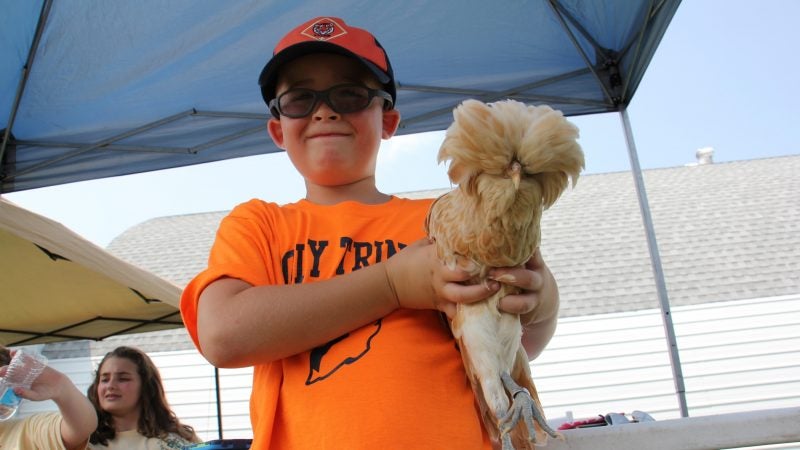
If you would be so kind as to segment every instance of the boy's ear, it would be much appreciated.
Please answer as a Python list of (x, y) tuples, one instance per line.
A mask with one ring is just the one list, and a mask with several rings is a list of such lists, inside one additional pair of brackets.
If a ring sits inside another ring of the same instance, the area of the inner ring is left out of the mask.
[(267, 129), (270, 136), (277, 147), (285, 150), (284, 141), (284, 137), (282, 129), (280, 120), (272, 117), (267, 121)]
[(383, 139), (389, 139), (394, 135), (398, 128), (401, 116), (399, 110), (394, 109), (383, 111), (382, 124), (383, 125), (382, 136)]

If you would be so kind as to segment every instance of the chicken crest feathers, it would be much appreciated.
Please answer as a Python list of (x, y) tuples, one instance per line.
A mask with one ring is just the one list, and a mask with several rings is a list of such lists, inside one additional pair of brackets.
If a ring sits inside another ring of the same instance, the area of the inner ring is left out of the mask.
[(577, 141), (579, 134), (578, 128), (564, 118), (562, 113), (546, 105), (532, 106), (513, 100), (505, 100), (487, 104), (476, 100), (467, 100), (453, 110), (454, 122), (448, 129), (437, 158), (439, 163), (449, 161), (448, 176), (452, 182), (475, 194), (477, 187), (476, 178), (483, 173), (498, 177), (504, 177), (510, 164), (515, 160), (520, 163), (524, 177), (532, 177), (542, 187), (542, 201), (545, 208), (552, 206), (570, 183), (574, 186), (584, 165), (584, 155)]

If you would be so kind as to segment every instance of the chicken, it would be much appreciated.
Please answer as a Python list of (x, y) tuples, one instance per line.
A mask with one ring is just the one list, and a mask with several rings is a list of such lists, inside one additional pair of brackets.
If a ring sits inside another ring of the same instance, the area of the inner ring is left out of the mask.
[[(494, 267), (520, 266), (531, 258), (540, 243), (540, 221), (543, 210), (551, 206), (572, 181), (573, 187), (584, 165), (583, 153), (577, 141), (578, 129), (564, 118), (561, 112), (546, 106), (528, 106), (518, 101), (508, 100), (488, 104), (468, 99), (454, 110), (454, 122), (448, 129), (438, 156), (439, 163), (449, 161), (448, 177), (458, 187), (436, 199), (430, 208), (426, 222), (428, 237), (435, 242), (438, 257), (451, 267), (460, 266), (472, 272), (471, 283), (487, 283), (487, 272)], [(531, 375), (528, 357), (521, 344), (522, 328), (519, 315), (502, 312), (498, 309), (500, 299), (519, 288), (501, 283), (501, 290), (486, 300), (471, 304), (459, 304), (450, 326), (459, 348), (485, 427), (495, 443), (500, 442), (504, 450), (527, 448), (546, 443), (547, 436), (560, 437), (545, 421)]]

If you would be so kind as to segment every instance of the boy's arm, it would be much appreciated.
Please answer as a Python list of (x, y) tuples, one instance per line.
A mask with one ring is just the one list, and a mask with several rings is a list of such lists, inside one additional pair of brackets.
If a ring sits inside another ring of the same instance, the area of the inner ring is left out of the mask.
[[(456, 303), (469, 303), (485, 299), (500, 287), (498, 283), (468, 285), (460, 284), (471, 277), (468, 271), (459, 268), (449, 269), (438, 260), (434, 246), (426, 240), (421, 240), (405, 248), (386, 261), (328, 280), (306, 284), (254, 286), (238, 279), (224, 278), (211, 283), (201, 294), (198, 309), (198, 332), (200, 347), (205, 357), (217, 367), (241, 367), (276, 360), (313, 348), (387, 315), (398, 308), (441, 310), (452, 318)], [(511, 275), (514, 280), (503, 280), (524, 289), (522, 293), (504, 298), (500, 308), (506, 311), (521, 314), (525, 329), (522, 342), (530, 358), (536, 357), (544, 348), (554, 333), (558, 308), (558, 290), (551, 273), (537, 252), (524, 267), (497, 269), (495, 276)]]
[(15, 388), (15, 392), (22, 397), (34, 401), (53, 400), (57, 405), (62, 416), (61, 431), (61, 437), (66, 449), (76, 449), (84, 447), (90, 436), (97, 426), (97, 415), (93, 406), (87, 397), (83, 395), (66, 375), (50, 367), (46, 367), (33, 383), (30, 389)]
[(454, 302), (471, 302), (486, 298), (491, 292), (481, 285), (465, 286), (458, 283), (469, 279), (469, 274), (461, 269), (449, 270), (436, 259), (435, 247), (426, 241), (420, 241), (405, 248), (386, 261), (328, 280), (305, 284), (287, 285), (252, 286), (244, 281), (228, 278), (217, 280), (206, 287), (200, 296), (197, 323), (200, 347), (205, 357), (217, 367), (239, 367), (272, 361), (308, 350), (385, 316), (398, 308), (435, 309), (448, 312), (454, 309)]
[(388, 314), (396, 308), (396, 303), (386, 283), (385, 273), (379, 264), (327, 280), (306, 284), (253, 286), (241, 280), (230, 278), (223, 278), (209, 284), (200, 295), (197, 320), (197, 333), (202, 354), (216, 367), (240, 367), (277, 360), (315, 347)]

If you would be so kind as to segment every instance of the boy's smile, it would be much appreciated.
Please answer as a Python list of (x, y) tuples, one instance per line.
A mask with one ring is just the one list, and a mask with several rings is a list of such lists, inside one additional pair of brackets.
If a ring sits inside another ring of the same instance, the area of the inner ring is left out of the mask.
[[(384, 111), (382, 97), (373, 97), (365, 109), (345, 114), (337, 113), (326, 101), (318, 101), (310, 113), (304, 117), (294, 118), (283, 116), (278, 119), (269, 119), (268, 128), (275, 143), (286, 151), (294, 165), (304, 178), (309, 189), (315, 186), (331, 188), (348, 185), (367, 179), (373, 179), (381, 140), (392, 136), (399, 121), (399, 114), (396, 110)], [(328, 53), (316, 53), (298, 57), (281, 67), (277, 90), (278, 96), (292, 89), (304, 88), (319, 92), (340, 85), (356, 85), (374, 89), (380, 88), (376, 80), (361, 64), (349, 57)]]

